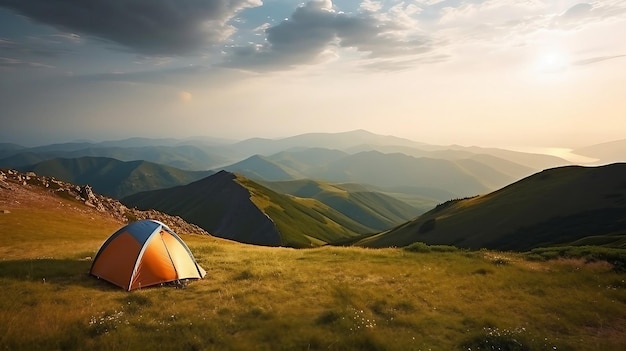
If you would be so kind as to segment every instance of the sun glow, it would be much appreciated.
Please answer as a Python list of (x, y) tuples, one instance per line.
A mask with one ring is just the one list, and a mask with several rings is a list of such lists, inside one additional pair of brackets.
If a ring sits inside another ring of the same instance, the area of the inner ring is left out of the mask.
[(559, 51), (551, 51), (540, 54), (535, 61), (535, 67), (537, 72), (542, 73), (559, 73), (563, 72), (567, 70), (570, 62), (569, 57), (565, 52)]

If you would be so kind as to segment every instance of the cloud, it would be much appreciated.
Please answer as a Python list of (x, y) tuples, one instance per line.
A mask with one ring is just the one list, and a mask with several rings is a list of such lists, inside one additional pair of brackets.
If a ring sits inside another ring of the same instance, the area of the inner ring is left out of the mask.
[[(313, 0), (297, 8), (289, 18), (265, 30), (266, 41), (260, 44), (234, 45), (224, 51), (225, 66), (261, 71), (287, 69), (296, 65), (320, 63), (342, 48), (349, 48), (366, 54), (367, 58), (385, 58), (421, 54), (432, 50), (432, 40), (423, 35), (417, 35), (412, 27), (407, 26), (401, 21), (396, 21), (397, 17), (391, 12), (384, 16), (371, 12), (377, 7), (371, 3), (366, 5), (366, 11), (350, 14), (336, 11), (331, 1), (325, 0)], [(407, 11), (414, 11), (412, 7), (407, 6)], [(398, 13), (398, 7), (393, 10)]]
[(10, 58), (4, 57), (0, 57), (0, 71), (9, 69), (10, 70), (18, 68), (54, 68), (52, 66), (37, 62), (27, 61)]
[(596, 63), (608, 60), (610, 60), (618, 58), (622, 58), (626, 57), (626, 55), (615, 55), (613, 56), (605, 56), (595, 57), (587, 59), (577, 61), (570, 63), (573, 65), (587, 65)]
[(261, 0), (88, 0), (0, 0), (0, 6), (8, 8), (39, 22), (53, 26), (61, 30), (90, 35), (116, 43), (136, 52), (144, 54), (181, 55), (195, 52), (214, 44), (222, 42), (231, 35), (234, 30), (228, 23), (241, 9), (262, 5)]
[(626, 4), (622, 1), (605, 1), (591, 4), (589, 3), (579, 3), (571, 7), (561, 14), (554, 17), (551, 23), (551, 27), (557, 29), (562, 29), (566, 30), (573, 29), (577, 29), (589, 23), (603, 21), (612, 18), (621, 17), (626, 14)]

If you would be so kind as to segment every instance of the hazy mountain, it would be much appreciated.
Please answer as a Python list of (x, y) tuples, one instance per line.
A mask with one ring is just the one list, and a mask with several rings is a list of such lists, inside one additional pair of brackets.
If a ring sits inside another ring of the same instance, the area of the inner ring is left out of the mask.
[(573, 150), (573, 153), (580, 155), (597, 159), (595, 163), (600, 164), (619, 162), (626, 162), (626, 139), (623, 139), (589, 146)]
[(345, 240), (373, 230), (351, 219), (314, 199), (303, 199), (280, 194), (246, 178), (225, 171), (221, 171), (211, 176), (184, 186), (135, 194), (121, 200), (128, 206), (135, 206), (141, 209), (153, 208), (182, 218), (203, 228), (216, 236), (246, 243), (271, 246), (309, 247)]
[(8, 157), (25, 148), (25, 147), (22, 146), (17, 144), (11, 143), (0, 143), (0, 158), (3, 158)]
[(80, 185), (90, 185), (98, 193), (113, 197), (119, 198), (142, 191), (158, 189), (187, 184), (191, 182), (205, 177), (213, 173), (212, 171), (185, 171), (172, 167), (144, 161), (131, 161), (125, 162), (110, 158), (92, 157), (84, 157), (72, 159), (65, 159), (59, 158), (43, 161), (30, 166), (18, 167), (23, 171), (33, 171), (38, 174), (53, 177), (68, 182)]
[(188, 170), (207, 170), (224, 163), (226, 159), (218, 155), (209, 153), (198, 147), (190, 145), (164, 146), (120, 147), (112, 147), (106, 146), (98, 147), (88, 143), (69, 143), (65, 144), (57, 144), (41, 147), (23, 149), (18, 153), (6, 158), (0, 159), (0, 167), (10, 168), (23, 166), (49, 159), (58, 158), (103, 157), (112, 158), (123, 161), (143, 160)]
[(363, 187), (357, 190), (352, 186), (343, 187), (342, 185), (310, 180), (296, 180), (280, 182), (262, 182), (262, 184), (277, 192), (304, 198), (313, 198), (327, 205), (357, 222), (379, 231), (388, 229), (414, 218), (424, 211), (383, 193), (370, 191)]
[(567, 160), (554, 156), (542, 154), (520, 152), (496, 148), (467, 147), (458, 145), (450, 145), (446, 146), (438, 145), (423, 144), (416, 146), (378, 145), (361, 145), (344, 150), (351, 153), (356, 153), (366, 151), (378, 151), (384, 153), (402, 153), (410, 156), (454, 160), (480, 158), (486, 165), (493, 166), (497, 165), (503, 168), (499, 171), (521, 178), (532, 174), (543, 169), (570, 164)]
[(526, 250), (534, 247), (558, 244), (584, 244), (626, 246), (626, 163), (619, 163), (600, 167), (567, 166), (543, 171), (487, 195), (444, 203), (414, 220), (394, 229), (360, 241), (360, 245), (377, 247), (390, 246), (404, 246), (417, 241), (432, 244), (448, 244), (475, 249), (480, 248)]
[[(311, 171), (309, 177), (315, 179), (322, 179), (335, 182), (349, 182), (364, 183), (384, 187), (409, 186), (444, 190), (458, 196), (474, 195), (489, 192), (489, 188), (473, 175), (452, 161), (437, 159), (411, 157), (404, 154), (384, 154), (374, 151), (370, 151), (348, 156), (339, 160), (329, 163)], [(501, 180), (506, 183), (506, 179)]]
[(243, 154), (249, 155), (251, 154), (270, 155), (287, 150), (301, 148), (322, 148), (343, 150), (352, 147), (363, 144), (380, 145), (392, 145), (415, 146), (424, 145), (421, 143), (392, 136), (385, 136), (376, 134), (363, 130), (354, 130), (354, 131), (335, 133), (310, 133), (279, 139), (272, 139), (256, 138), (248, 139), (232, 145), (231, 148)]
[(240, 173), (250, 178), (261, 181), (281, 181), (301, 179), (313, 179), (336, 183), (363, 183), (384, 188), (394, 188), (398, 190), (402, 187), (411, 187), (414, 193), (417, 189), (425, 190), (422, 194), (416, 192), (417, 197), (430, 198), (433, 193), (443, 194), (444, 198), (434, 197), (439, 200), (445, 200), (456, 197), (480, 194), (496, 189), (519, 179), (524, 175), (533, 174), (531, 169), (488, 155), (475, 155), (471, 158), (455, 160), (448, 160), (428, 158), (418, 158), (399, 153), (385, 154), (375, 151), (350, 154), (341, 151), (317, 148), (295, 151), (285, 151), (269, 156), (256, 155), (245, 160), (223, 168), (232, 172)]
[(265, 180), (274, 181), (295, 179), (294, 175), (290, 174), (288, 170), (264, 156), (255, 155), (246, 159), (228, 166), (222, 167), (222, 169), (231, 172), (241, 174), (247, 177), (258, 180)]

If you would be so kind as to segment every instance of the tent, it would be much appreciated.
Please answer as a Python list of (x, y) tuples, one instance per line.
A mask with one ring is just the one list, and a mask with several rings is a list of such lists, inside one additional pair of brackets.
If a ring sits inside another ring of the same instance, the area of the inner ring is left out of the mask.
[(193, 255), (187, 246), (179, 236), (163, 223), (153, 220), (140, 220), (129, 224), (121, 228), (110, 236), (102, 245), (95, 256), (90, 270), (90, 274), (119, 286), (129, 291), (144, 287), (186, 279), (202, 279), (206, 273), (197, 263)]

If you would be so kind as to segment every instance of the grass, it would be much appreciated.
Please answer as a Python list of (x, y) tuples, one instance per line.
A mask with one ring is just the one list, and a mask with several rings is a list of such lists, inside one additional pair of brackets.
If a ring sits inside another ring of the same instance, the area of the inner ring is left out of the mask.
[(326, 247), (303, 250), (249, 246), (213, 238), (181, 234), (208, 275), (204, 280), (191, 282), (184, 290), (166, 286), (127, 292), (87, 275), (91, 262), (86, 257), (94, 255), (100, 243), (120, 225), (87, 212), (56, 212), (47, 207), (24, 212), (12, 207), (10, 215), (0, 216), (0, 258), (0, 349), (21, 350), (45, 349), (142, 350), (448, 350), (487, 349), (522, 350), (625, 350), (626, 344), (626, 277), (606, 262), (573, 257), (562, 257), (550, 260), (528, 260), (524, 255), (489, 251), (452, 250), (448, 247), (420, 250)]

